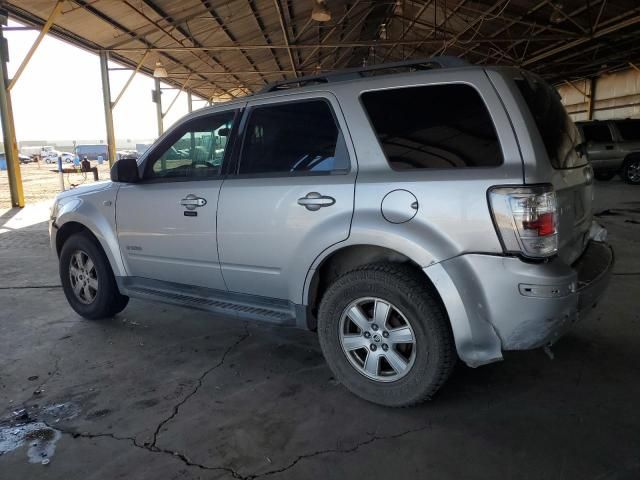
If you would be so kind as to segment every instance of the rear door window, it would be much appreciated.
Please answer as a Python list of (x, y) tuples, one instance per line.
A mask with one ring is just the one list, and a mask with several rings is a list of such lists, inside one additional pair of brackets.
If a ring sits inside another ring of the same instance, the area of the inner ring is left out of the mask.
[(444, 169), (474, 167), (493, 167), (501, 165), (503, 161), (500, 146), (493, 123), (483, 99), (473, 87), (465, 84), (448, 84), (373, 91), (362, 93), (361, 100), (389, 164), (395, 170), (424, 169)]
[(607, 124), (583, 124), (581, 127), (583, 132), (584, 138), (586, 142), (592, 142), (599, 143), (612, 142), (612, 137), (611, 132)]
[(556, 90), (543, 80), (535, 76), (529, 74), (524, 78), (516, 79), (515, 82), (529, 109), (534, 119), (545, 147), (548, 157), (553, 168), (558, 169), (574, 168), (586, 165), (587, 161), (586, 156), (580, 156), (574, 147), (580, 143), (580, 134), (561, 102), (560, 96)]
[(616, 121), (615, 123), (622, 138), (626, 141), (640, 141), (640, 120), (623, 120), (621, 121)]

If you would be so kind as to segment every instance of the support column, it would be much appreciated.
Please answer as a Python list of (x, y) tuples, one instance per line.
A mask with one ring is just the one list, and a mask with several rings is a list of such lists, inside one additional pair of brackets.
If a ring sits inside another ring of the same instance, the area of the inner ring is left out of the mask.
[[(24, 195), (20, 169), (14, 121), (10, 94), (8, 88), (9, 82), (6, 63), (8, 60), (8, 46), (0, 27), (0, 77), (2, 81), (2, 85), (0, 85), (0, 118), (2, 125), (4, 147), (11, 198), (12, 207), (25, 207)], [(6, 24), (6, 18), (4, 22), (0, 21), (0, 24)]]
[(154, 78), (155, 86), (155, 90), (154, 97), (156, 105), (156, 111), (158, 134), (159, 138), (163, 133), (163, 115), (162, 108), (161, 89), (160, 82), (159, 78)]
[(192, 94), (191, 90), (187, 90), (187, 101), (188, 111), (190, 114), (193, 110)]
[(108, 52), (104, 51), (100, 51), (100, 56), (101, 78), (102, 82), (103, 100), (107, 138), (108, 154), (108, 160), (110, 167), (114, 164), (116, 156), (116, 150), (111, 98), (108, 62)]
[(595, 99), (596, 85), (597, 81), (595, 77), (590, 78), (589, 93), (587, 110), (588, 120), (592, 120), (593, 118)]

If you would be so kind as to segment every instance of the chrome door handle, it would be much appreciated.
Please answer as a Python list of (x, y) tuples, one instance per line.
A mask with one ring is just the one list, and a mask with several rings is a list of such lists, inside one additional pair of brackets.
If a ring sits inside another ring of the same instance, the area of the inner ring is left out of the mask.
[(302, 206), (306, 207), (310, 211), (316, 211), (323, 207), (327, 207), (335, 204), (335, 198), (328, 196), (324, 196), (317, 192), (310, 192), (304, 197), (298, 199), (297, 203)]
[(198, 197), (192, 194), (190, 194), (183, 198), (180, 202), (180, 204), (189, 210), (193, 210), (198, 207), (201, 207), (207, 204), (206, 199)]

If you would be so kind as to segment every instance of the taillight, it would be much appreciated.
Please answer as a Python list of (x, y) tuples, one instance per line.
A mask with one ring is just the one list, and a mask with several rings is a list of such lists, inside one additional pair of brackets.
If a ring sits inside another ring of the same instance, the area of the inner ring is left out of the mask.
[(489, 202), (496, 227), (506, 253), (520, 254), (531, 258), (545, 258), (556, 254), (558, 248), (557, 225), (557, 206), (555, 194), (551, 186), (535, 186), (531, 187), (495, 187), (489, 190)]

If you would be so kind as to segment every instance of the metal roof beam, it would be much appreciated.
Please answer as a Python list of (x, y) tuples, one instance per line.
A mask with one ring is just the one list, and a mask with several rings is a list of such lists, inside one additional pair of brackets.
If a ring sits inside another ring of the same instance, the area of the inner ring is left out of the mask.
[[(263, 22), (255, 5), (255, 0), (248, 0), (248, 5), (263, 37), (265, 42), (270, 45), (273, 43), (269, 35), (267, 34), (265, 26)], [(280, 71), (284, 70), (282, 65), (274, 49), (270, 49), (270, 52), (277, 67)], [(283, 78), (286, 78), (284, 74), (283, 73)]]
[[(320, 39), (319, 44), (325, 43), (331, 36), (335, 31), (340, 24), (346, 20), (351, 12), (360, 4), (361, 0), (356, 0), (353, 5), (349, 8), (336, 24)], [(303, 67), (309, 64), (312, 59), (313, 55), (319, 50), (319, 47), (315, 47), (312, 52), (308, 54), (306, 59), (302, 63)]]
[(285, 24), (283, 14), (278, 0), (273, 0), (275, 6), (277, 11), (278, 17), (282, 31), (286, 47), (287, 47), (288, 54), (292, 67), (294, 71), (294, 76), (297, 77), (298, 75), (296, 68), (295, 62), (293, 56), (289, 41), (288, 34)]
[[(237, 45), (238, 43), (237, 39), (233, 33), (229, 29), (222, 18), (218, 14), (213, 6), (210, 1), (206, 0), (201, 0), (202, 4), (207, 10), (219, 27), (224, 33), (229, 40), (233, 43)], [(249, 64), (254, 70), (259, 73), (259, 70), (254, 61), (244, 50), (240, 50), (243, 56)], [(268, 83), (267, 79), (263, 77), (264, 84)], [(191, 38), (195, 41), (192, 36)]]
[[(151, 0), (140, 0), (146, 5), (167, 22), (195, 46), (202, 46), (196, 39), (192, 37), (190, 33), (181, 26), (174, 23), (173, 17), (169, 15)], [(213, 55), (209, 54), (207, 57), (212, 60), (225, 70), (229, 71), (226, 65)], [(243, 83), (238, 77), (229, 72), (229, 75), (236, 79), (239, 83)], [(170, 35), (175, 40), (182, 45), (184, 40), (181, 42), (171, 35)], [(166, 33), (161, 27), (157, 27), (162, 31)], [(135, 8), (128, 3), (129, 6), (135, 10)], [(202, 57), (198, 59), (202, 61)]]
[(16, 83), (36, 51), (44, 37), (48, 32), (59, 14), (66, 0), (58, 0), (48, 18), (28, 52), (16, 71), (6, 88), (10, 92)]
[[(605, 36), (632, 25), (640, 23), (640, 14), (623, 20), (626, 15), (622, 15), (614, 18), (607, 22), (610, 26), (602, 28), (589, 37), (585, 37), (561, 44), (553, 48), (542, 51), (534, 52), (533, 56), (522, 62), (523, 67), (529, 65), (572, 48), (576, 47), (595, 39)], [(631, 11), (635, 13), (640, 11), (640, 8), (636, 8)]]
[[(416, 14), (410, 21), (406, 28), (403, 27), (402, 38), (406, 35), (413, 26), (418, 22), (420, 18), (426, 10), (433, 2), (433, 0), (427, 0), (421, 7)], [(387, 60), (389, 56), (398, 45), (397, 43), (390, 47), (387, 51), (383, 57), (382, 62), (383, 64)]]
[[(114, 20), (102, 12), (91, 5), (87, 1), (81, 0), (72, 0), (77, 4), (84, 8), (85, 10), (104, 21), (115, 28), (131, 35), (136, 35), (131, 32), (125, 26)], [(164, 56), (173, 62), (182, 66), (193, 73), (197, 74), (193, 69), (176, 58), (164, 52)], [(154, 45), (144, 39), (139, 41), (144, 44), (148, 47), (141, 50), (151, 49)], [(208, 80), (205, 77), (200, 77), (204, 80)], [(211, 84), (215, 86), (215, 83), (210, 81)], [(105, 51), (110, 49), (101, 49)]]

